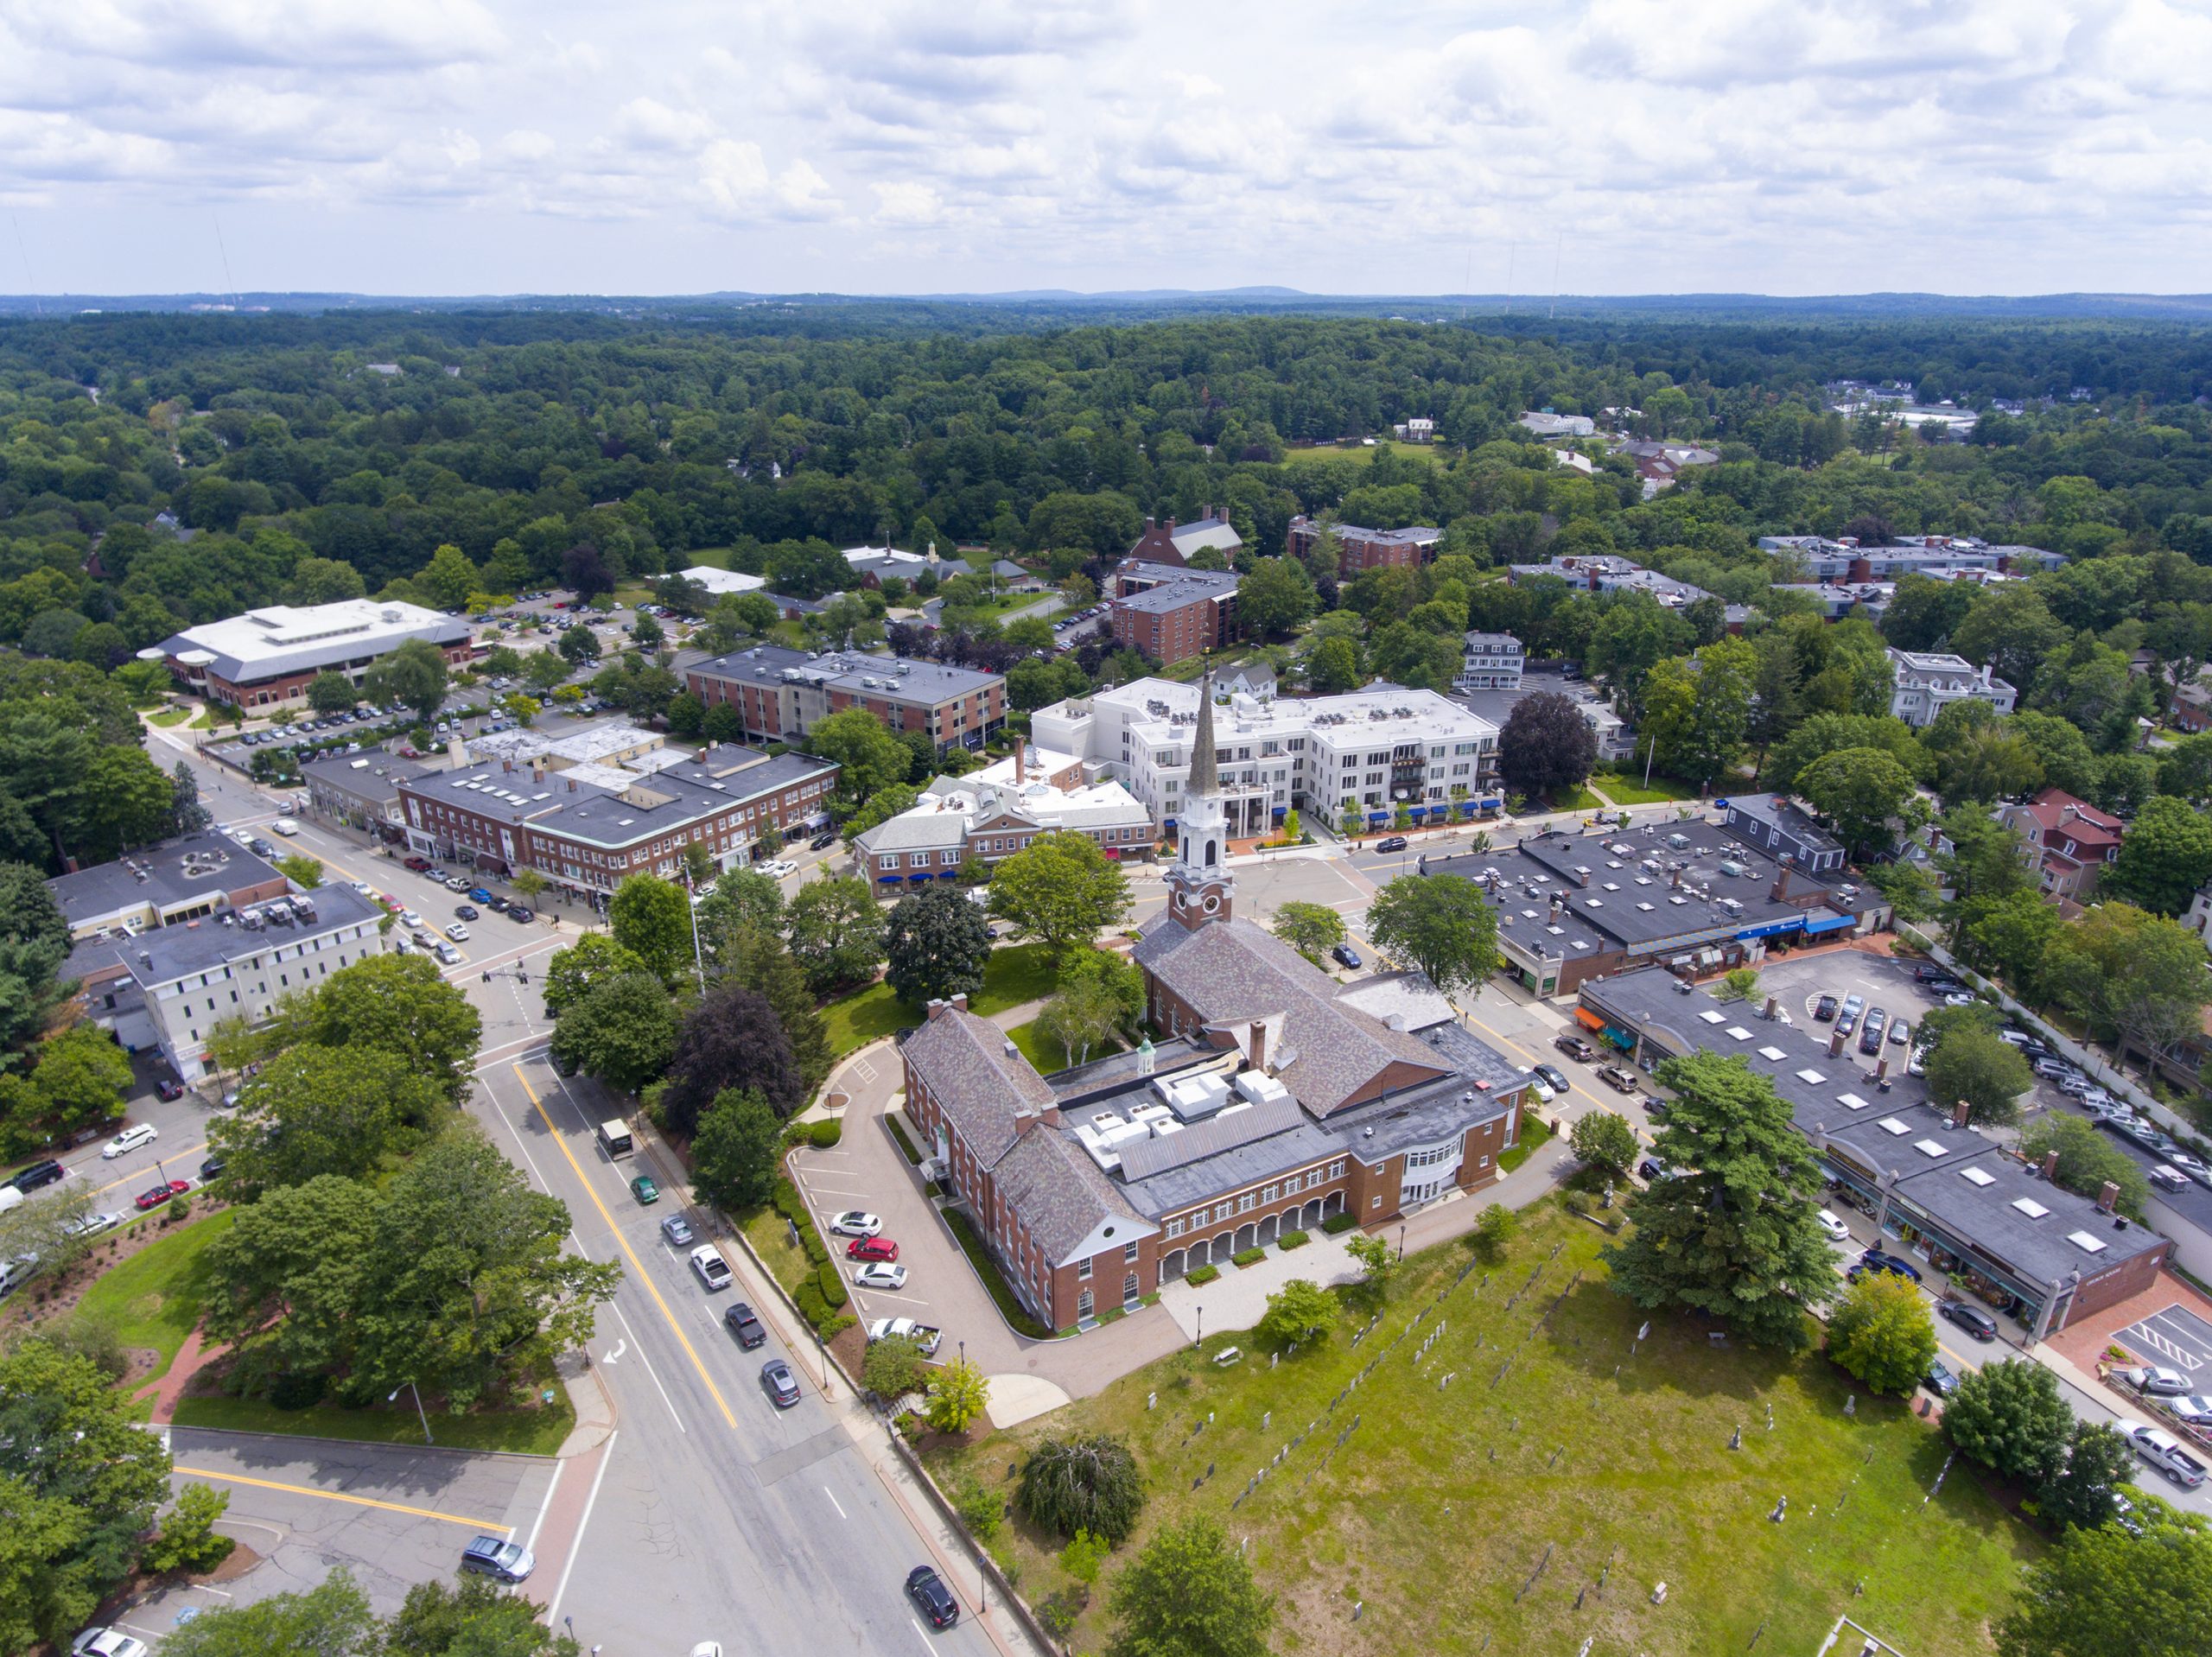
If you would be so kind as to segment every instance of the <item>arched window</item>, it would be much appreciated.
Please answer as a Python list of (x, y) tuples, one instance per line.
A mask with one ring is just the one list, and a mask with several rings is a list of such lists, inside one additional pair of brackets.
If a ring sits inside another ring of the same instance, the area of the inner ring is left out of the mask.
[(1217, 864), (1217, 845), (1209, 837), (1205, 843), (1205, 866), (1211, 868)]

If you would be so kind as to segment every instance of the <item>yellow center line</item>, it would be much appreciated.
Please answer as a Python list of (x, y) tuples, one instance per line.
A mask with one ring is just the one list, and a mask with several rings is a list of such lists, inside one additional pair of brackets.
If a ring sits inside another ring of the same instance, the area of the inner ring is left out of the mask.
[(563, 1137), (552, 1123), (541, 1099), (529, 1082), (518, 1062), (511, 1066), (536, 1110), (632, 1268), (634, 1276), (652, 1298), (733, 1431), (736, 1425), (733, 1412), (662, 1295), (613, 1221)]
[[(150, 1183), (144, 1180), (145, 1170), (142, 1169), (141, 1174), (135, 1176), (128, 1176), (93, 1189), (88, 1196), (98, 1197), (123, 1186)], [(202, 1142), (181, 1152), (168, 1153), (160, 1159), (164, 1162), (170, 1159), (185, 1159), (207, 1149), (206, 1142)]]
[(181, 1476), (214, 1480), (308, 1496), (443, 1521), (482, 1530), (512, 1534), (515, 1527), (391, 1501), (230, 1473), (177, 1465), (171, 1471)]

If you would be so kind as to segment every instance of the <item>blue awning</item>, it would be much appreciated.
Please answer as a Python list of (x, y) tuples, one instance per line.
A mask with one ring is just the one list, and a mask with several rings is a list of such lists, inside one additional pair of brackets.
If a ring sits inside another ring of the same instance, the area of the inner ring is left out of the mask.
[(1178, 821), (1173, 817), (1167, 817), (1163, 820), (1163, 829), (1169, 831), (1174, 830)]
[(1818, 935), (1851, 927), (1854, 923), (1853, 917), (1847, 915), (1838, 915), (1822, 918), (1809, 918), (1805, 922), (1803, 930), (1808, 934)]
[(880, 883), (887, 884), (899, 883), (904, 877), (897, 874), (885, 874), (879, 877)]
[(1384, 811), (1373, 811), (1368, 814), (1368, 820), (1373, 823), (1385, 822), (1389, 820), (1390, 813)]
[(1429, 809), (1424, 806), (1413, 806), (1408, 809), (1408, 814), (1412, 818), (1420, 819), (1427, 816)]
[(1733, 936), (1739, 940), (1764, 937), (1799, 930), (1804, 925), (1802, 916), (1792, 916), (1788, 918), (1741, 930)]
[(1484, 797), (1478, 803), (1482, 807), (1487, 809), (1495, 809), (1502, 806), (1503, 801), (1501, 797)]
[(1286, 818), (1288, 808), (1282, 806), (1276, 806), (1272, 809), (1272, 816), (1274, 820), (1281, 821)]

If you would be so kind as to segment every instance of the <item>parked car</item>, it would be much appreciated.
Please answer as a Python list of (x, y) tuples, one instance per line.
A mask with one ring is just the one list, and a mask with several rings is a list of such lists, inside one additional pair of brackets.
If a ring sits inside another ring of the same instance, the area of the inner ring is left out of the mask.
[(1888, 1016), (1885, 1008), (1876, 1006), (1867, 1011), (1859, 1040), (1859, 1051), (1866, 1055), (1878, 1052), (1882, 1044)]
[(1548, 1102), (1557, 1095), (1547, 1080), (1534, 1070), (1525, 1070), (1522, 1073), (1526, 1077), (1529, 1089), (1535, 1094), (1540, 1101)]
[(473, 905), (464, 903), (455, 906), (454, 912), (457, 918), (463, 922), (472, 922), (480, 918), (480, 911)]
[(839, 1213), (830, 1221), (828, 1228), (832, 1234), (850, 1237), (874, 1237), (880, 1234), (883, 1223), (878, 1216), (864, 1211), (850, 1210)]
[(1939, 1360), (1930, 1361), (1923, 1384), (1938, 1397), (1947, 1399), (1954, 1394), (1957, 1389), (1959, 1383), (1957, 1375)]
[(146, 1642), (117, 1628), (96, 1626), (84, 1630), (77, 1635), (71, 1647), (73, 1657), (149, 1657), (149, 1647)]
[(2195, 1394), (2161, 1398), (2159, 1406), (2183, 1423), (2201, 1429), (2212, 1428), (2212, 1397)]
[(899, 1251), (898, 1243), (893, 1240), (878, 1235), (858, 1237), (849, 1242), (846, 1252), (849, 1259), (867, 1261), (896, 1261)]
[(1832, 994), (1822, 994), (1815, 1003), (1813, 1015), (1816, 1021), (1827, 1022), (1834, 1019), (1840, 1006), (1839, 999)]
[(1913, 1076), (1924, 1076), (1929, 1050), (1926, 1043), (1917, 1043), (1910, 1048), (1906, 1065), (1907, 1074)]
[(748, 1303), (739, 1301), (732, 1304), (724, 1312), (724, 1324), (744, 1349), (755, 1349), (763, 1344), (766, 1338), (764, 1326)]
[(181, 1179), (171, 1179), (156, 1184), (141, 1192), (134, 1200), (134, 1205), (139, 1211), (145, 1212), (162, 1206), (190, 1189), (188, 1182)]
[(710, 1244), (702, 1244), (692, 1249), (689, 1257), (692, 1267), (709, 1292), (717, 1292), (728, 1287), (732, 1280), (731, 1269), (717, 1248)]
[(1833, 1242), (1847, 1243), (1851, 1241), (1851, 1234), (1847, 1224), (1831, 1210), (1823, 1208), (1818, 1212), (1817, 1222), (1824, 1235)]
[(421, 873), (428, 872), (434, 867), (428, 860), (417, 855), (410, 855), (403, 860), (403, 867), (411, 872)]
[(226, 1166), (225, 1159), (218, 1156), (210, 1156), (204, 1159), (199, 1167), (198, 1177), (200, 1183), (204, 1185), (221, 1176)]
[(164, 1101), (173, 1101), (181, 1098), (187, 1090), (181, 1082), (171, 1077), (156, 1078), (155, 1088), (158, 1098)]
[(1671, 1171), (1668, 1165), (1657, 1158), (1645, 1158), (1639, 1165), (1637, 1171), (1639, 1176), (1648, 1183), (1653, 1183), (1669, 1177)]
[(107, 1142), (102, 1148), (102, 1159), (114, 1159), (145, 1145), (154, 1142), (158, 1137), (157, 1130), (151, 1124), (139, 1123), (127, 1127)]
[(2130, 1429), (2128, 1435), (2138, 1456), (2182, 1488), (2195, 1489), (2205, 1482), (2206, 1464), (2183, 1447), (2178, 1441), (2162, 1428), (2138, 1425)]
[(671, 1246), (681, 1248), (689, 1247), (694, 1242), (695, 1234), (687, 1218), (680, 1214), (671, 1214), (663, 1219), (660, 1228), (663, 1237)]
[(8, 1183), (22, 1193), (27, 1194), (47, 1184), (60, 1181), (67, 1177), (67, 1171), (57, 1159), (45, 1159), (24, 1166)]
[(1947, 1300), (1941, 1303), (1938, 1309), (1942, 1316), (1968, 1332), (1975, 1340), (1986, 1343), (1994, 1341), (1998, 1335), (1998, 1326), (1993, 1317), (1980, 1308), (1962, 1301)]
[(1554, 1039), (1554, 1045), (1555, 1049), (1580, 1062), (1590, 1063), (1597, 1057), (1597, 1050), (1586, 1039), (1573, 1034), (1563, 1034)]
[(1601, 1066), (1597, 1073), (1599, 1079), (1620, 1093), (1628, 1094), (1637, 1092), (1640, 1084), (1633, 1073), (1623, 1067), (1616, 1065)]
[(906, 1279), (907, 1267), (882, 1261), (862, 1266), (854, 1275), (853, 1280), (856, 1287), (895, 1292), (903, 1289)]
[(2118, 1377), (2139, 1393), (2152, 1396), (2177, 1396), (2188, 1394), (2192, 1389), (2188, 1379), (2177, 1370), (2157, 1366), (2139, 1366), (2117, 1372)]
[(533, 924), (536, 917), (533, 911), (521, 905), (509, 905), (507, 911), (509, 918), (518, 924)]
[(534, 1557), (529, 1549), (519, 1543), (490, 1534), (480, 1534), (465, 1547), (460, 1567), (465, 1572), (488, 1576), (504, 1583), (518, 1584), (527, 1579), (534, 1568)]
[(1373, 849), (1378, 853), (1389, 853), (1402, 851), (1408, 848), (1408, 840), (1403, 835), (1394, 835), (1382, 838), (1376, 842)]
[(491, 892), (486, 889), (478, 886), (470, 888), (467, 894), (470, 900), (478, 904), (486, 904), (490, 902), (492, 896)]
[(1551, 1064), (1540, 1063), (1534, 1067), (1535, 1073), (1548, 1083), (1555, 1094), (1565, 1094), (1570, 1090), (1570, 1084), (1564, 1072)]
[(1338, 964), (1349, 970), (1357, 970), (1363, 967), (1363, 962), (1358, 952), (1348, 943), (1337, 944), (1331, 951), (1331, 956)]
[(1848, 1037), (1856, 1027), (1864, 1007), (1863, 998), (1854, 994), (1846, 998), (1839, 1012), (1836, 1022), (1838, 1030)]
[(837, 843), (841, 837), (838, 830), (831, 829), (816, 836), (809, 841), (809, 850), (818, 851), (825, 849)]
[(1883, 1272), (1903, 1277), (1916, 1284), (1922, 1280), (1922, 1273), (1908, 1260), (1872, 1248), (1865, 1252), (1859, 1261), (1847, 1275), (1853, 1281), (1869, 1272)]
[(1890, 1024), (1886, 1038), (1891, 1044), (1904, 1045), (1909, 1042), (1911, 1025), (1901, 1019)]
[(630, 1181), (630, 1188), (635, 1199), (641, 1204), (648, 1205), (658, 1202), (661, 1195), (656, 1181), (649, 1175), (640, 1174)]
[(63, 1224), (60, 1228), (64, 1235), (73, 1238), (87, 1237), (99, 1235), (122, 1223), (124, 1216), (118, 1212), (89, 1212)]
[(787, 1363), (780, 1358), (768, 1360), (762, 1367), (760, 1376), (761, 1387), (773, 1406), (779, 1410), (792, 1407), (800, 1401), (800, 1391)]
[[(905, 1584), (907, 1597), (934, 1628), (941, 1629), (956, 1625), (961, 1614), (958, 1603), (932, 1567), (922, 1565), (911, 1571)], [(126, 1657), (143, 1657), (143, 1654), (129, 1654)]]

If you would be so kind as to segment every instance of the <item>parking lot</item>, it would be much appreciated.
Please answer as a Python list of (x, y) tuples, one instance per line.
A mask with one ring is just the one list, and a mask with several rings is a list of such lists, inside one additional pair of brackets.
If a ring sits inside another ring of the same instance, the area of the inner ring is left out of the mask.
[(2155, 1365), (2177, 1369), (2190, 1378), (2195, 1391), (2212, 1391), (2212, 1323), (2177, 1302), (2117, 1331), (2113, 1339)]
[[(1902, 1021), (1910, 1033), (1926, 1013), (1942, 1004), (1912, 979), (1912, 963), (1851, 949), (1834, 949), (1813, 955), (1770, 958), (1760, 968), (1760, 994), (1776, 996), (1796, 1025), (1825, 1036), (1834, 1026), (1815, 1022), (1815, 1010), (1821, 994), (1833, 994), (1840, 1000), (1855, 994), (1862, 998), (1866, 1010), (1881, 1008), (1892, 1025)], [(1891, 1071), (1901, 1073), (1911, 1043), (1893, 1043), (1885, 1031), (1881, 1053), (1891, 1059)], [(1847, 1051), (1872, 1066), (1875, 1056), (1859, 1052), (1859, 1029), (1853, 1028)]]

